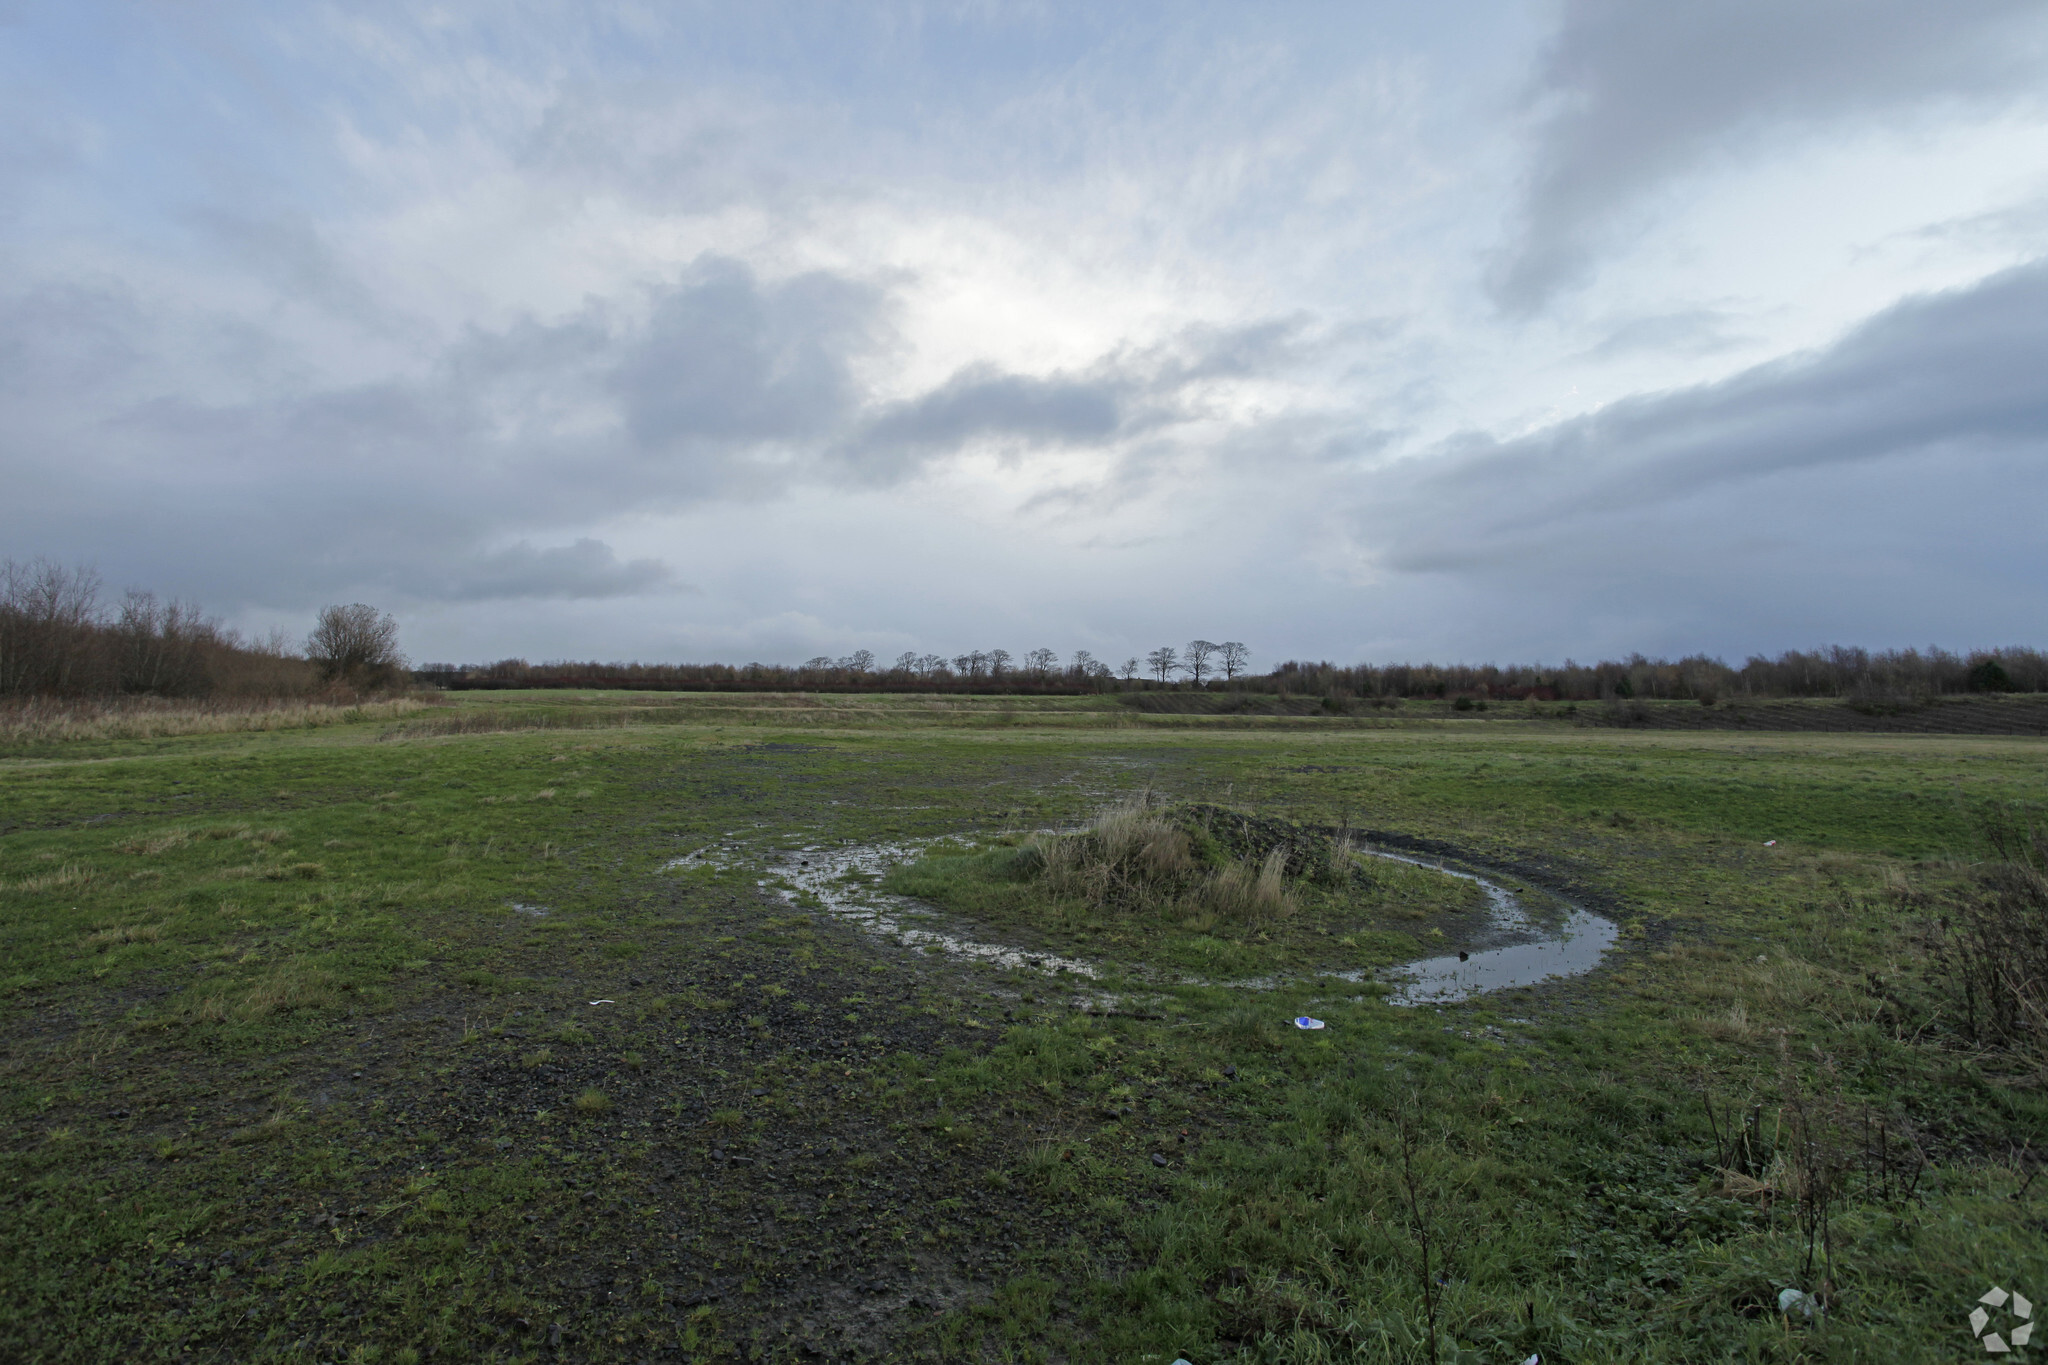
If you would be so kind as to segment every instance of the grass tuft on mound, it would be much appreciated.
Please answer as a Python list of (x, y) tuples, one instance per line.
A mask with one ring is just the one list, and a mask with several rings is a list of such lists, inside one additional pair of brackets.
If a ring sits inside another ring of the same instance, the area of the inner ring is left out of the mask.
[(1083, 829), (1064, 834), (1041, 833), (965, 849), (950, 844), (884, 877), (884, 889), (940, 905), (988, 929), (1076, 950), (1109, 950), (1208, 975), (1233, 975), (1312, 966), (1364, 967), (1385, 965), (1422, 954), (1416, 933), (1456, 938), (1476, 926), (1485, 901), (1474, 887), (1425, 868), (1374, 866), (1359, 856), (1350, 836), (1202, 804), (1161, 805), (1142, 792), (1100, 813)]

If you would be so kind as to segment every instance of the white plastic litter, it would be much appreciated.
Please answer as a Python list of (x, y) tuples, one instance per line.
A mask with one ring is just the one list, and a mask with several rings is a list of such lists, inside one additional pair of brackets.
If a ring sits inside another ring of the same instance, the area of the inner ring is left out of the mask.
[(615, 1001), (608, 999), (589, 1000), (588, 1005), (605, 1005), (615, 1003)]
[(1766, 841), (1764, 845), (1766, 847), (1775, 847), (1778, 841), (1775, 839)]
[(1307, 1016), (1300, 1016), (1295, 1018), (1294, 1023), (1297, 1028), (1305, 1030), (1320, 1030), (1326, 1027), (1324, 1021)]
[(1521, 1365), (1541, 1365), (1541, 1360), (1540, 1353), (1532, 1353), (1532, 1355), (1525, 1360)]
[(1809, 1293), (1788, 1287), (1780, 1292), (1778, 1303), (1780, 1314), (1789, 1315), (1796, 1311), (1811, 1320), (1819, 1310), (1818, 1301)]

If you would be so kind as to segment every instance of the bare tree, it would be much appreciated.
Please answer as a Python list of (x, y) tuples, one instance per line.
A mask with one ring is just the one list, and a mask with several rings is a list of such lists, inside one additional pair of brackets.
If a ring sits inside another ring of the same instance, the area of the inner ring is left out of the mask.
[(1008, 651), (1001, 649), (996, 649), (988, 652), (987, 656), (991, 677), (998, 678), (1002, 677), (1012, 661), (1012, 657)]
[(391, 685), (406, 662), (397, 645), (397, 626), (393, 618), (368, 605), (358, 603), (324, 607), (307, 642), (307, 655), (318, 667), (322, 681), (343, 681), (356, 686), (378, 687)]
[(1027, 669), (1042, 678), (1054, 671), (1058, 664), (1059, 656), (1048, 648), (1039, 648), (1028, 652), (1023, 659)]
[(83, 566), (67, 569), (45, 558), (26, 562), (0, 561), (0, 693), (66, 692), (88, 686), (96, 652), (93, 628), (98, 620), (99, 579), (93, 571)]
[(1155, 674), (1161, 683), (1165, 683), (1180, 666), (1176, 650), (1169, 646), (1164, 646), (1150, 652), (1146, 657), (1146, 664), (1149, 670)]
[(1209, 660), (1220, 647), (1213, 642), (1198, 638), (1189, 641), (1184, 650), (1182, 666), (1191, 676), (1193, 682), (1198, 686), (1203, 682), (1204, 676), (1209, 670)]
[(1085, 678), (1095, 676), (1095, 670), (1102, 667), (1088, 650), (1077, 650), (1072, 657), (1070, 671), (1077, 676)]
[(907, 674), (914, 674), (920, 671), (920, 660), (915, 651), (904, 651), (894, 662), (894, 671)]
[(202, 616), (197, 605), (175, 601), (161, 602), (151, 593), (132, 590), (126, 594), (111, 631), (114, 654), (114, 684), (120, 691), (156, 693), (162, 695), (194, 695), (208, 691), (207, 648), (228, 643), (216, 625)]
[(946, 660), (939, 656), (928, 653), (917, 658), (914, 666), (918, 672), (927, 676), (935, 674), (943, 670), (946, 666)]
[(836, 668), (855, 674), (864, 674), (872, 670), (875, 660), (873, 653), (865, 649), (860, 649), (847, 656), (836, 661)]
[(1244, 670), (1250, 659), (1250, 652), (1243, 642), (1229, 641), (1218, 645), (1218, 662), (1225, 675), (1226, 680), (1232, 680)]
[(810, 658), (798, 666), (801, 671), (814, 674), (829, 674), (839, 666), (830, 656), (821, 655)]
[(1124, 661), (1119, 671), (1124, 681), (1128, 682), (1134, 680), (1140, 669), (1140, 660), (1134, 656)]

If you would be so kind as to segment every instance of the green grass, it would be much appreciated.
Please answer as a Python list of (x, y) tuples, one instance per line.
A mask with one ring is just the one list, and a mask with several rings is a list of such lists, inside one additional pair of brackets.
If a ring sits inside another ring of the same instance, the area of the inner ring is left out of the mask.
[[(0, 1252), (0, 1355), (20, 1360), (796, 1359), (803, 1344), (857, 1360), (1424, 1360), (1423, 1243), (1440, 1285), (1441, 1359), (1948, 1361), (1974, 1350), (1962, 1318), (1993, 1281), (2048, 1301), (2044, 1181), (2015, 1200), (2048, 1118), (2042, 1094), (1927, 1021), (1913, 914), (1887, 887), (1941, 885), (1982, 855), (1986, 814), (2042, 811), (2048, 776), (2041, 740), (1601, 731), (1489, 714), (1486, 721), (1147, 717), (1091, 699), (650, 697), (472, 694), (429, 714), (292, 731), (44, 744), (0, 761), (0, 1163), (9, 1227)], [(1268, 993), (1117, 982), (1122, 967), (1176, 965), (1208, 978), (1395, 958), (1457, 939), (1468, 889), (1401, 868), (1256, 931), (1103, 914), (1042, 896), (1003, 867), (1022, 831), (1071, 825), (1143, 787), (1170, 798), (1443, 840), (1614, 908), (1630, 929), (1610, 963), (1585, 980), (1420, 1012), (1305, 984)], [(782, 853), (809, 845), (950, 836), (955, 850), (896, 877), (998, 940), (1056, 945), (1105, 964), (1110, 1007), (1073, 983), (908, 952), (757, 887)], [(1783, 1169), (1725, 1178), (1727, 1124), (1755, 1108), (1773, 1155), (1797, 1113), (1834, 1115), (1830, 1134), (1911, 1133), (1930, 1161), (1908, 1194), (1896, 1155), (1859, 1157), (1832, 1212), (1833, 1311), (1818, 1325), (1783, 1321), (1776, 1292), (1818, 1283)], [(707, 845), (728, 849), (712, 866), (665, 866)], [(1285, 1025), (1306, 1010), (1330, 1024), (1314, 1035)]]

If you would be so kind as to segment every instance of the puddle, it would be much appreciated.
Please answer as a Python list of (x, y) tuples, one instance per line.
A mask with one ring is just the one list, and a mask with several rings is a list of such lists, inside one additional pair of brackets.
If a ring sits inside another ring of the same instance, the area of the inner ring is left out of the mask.
[(1369, 855), (1420, 867), (1478, 884), (1488, 897), (1491, 936), (1518, 940), (1488, 949), (1422, 959), (1382, 970), (1332, 974), (1349, 982), (1380, 978), (1397, 984), (1387, 1002), (1405, 1006), (1452, 1003), (1477, 995), (1590, 972), (1618, 939), (1619, 929), (1612, 921), (1562, 900), (1563, 913), (1555, 923), (1543, 924), (1515, 892), (1488, 877), (1431, 860), (1379, 850), (1361, 850)]
[[(934, 840), (823, 849), (811, 847), (786, 855), (770, 866), (773, 876), (787, 885), (773, 886), (767, 879), (757, 883), (793, 905), (804, 895), (813, 897), (826, 912), (901, 945), (1013, 969), (1022, 969), (1094, 979), (1101, 974), (1095, 965), (1079, 959), (972, 940), (917, 924), (919, 920), (939, 922), (941, 913), (921, 902), (880, 891), (860, 878), (877, 878), (894, 866), (916, 860)], [(718, 861), (721, 849), (702, 849), (667, 863), (668, 869), (710, 865)]]
[[(1368, 848), (1359, 854), (1404, 863), (1477, 884), (1487, 896), (1490, 921), (1482, 940), (1496, 946), (1412, 961), (1387, 968), (1315, 973), (1318, 978), (1356, 983), (1383, 981), (1393, 988), (1386, 1001), (1399, 1007), (1453, 1003), (1481, 994), (1583, 974), (1593, 969), (1619, 937), (1614, 922), (1561, 899), (1550, 916), (1535, 912), (1515, 891), (1488, 876), (1432, 859)], [(938, 928), (945, 916), (923, 902), (882, 892), (874, 884), (888, 869), (917, 859), (937, 839), (829, 848), (809, 847), (777, 857), (759, 884), (794, 906), (806, 895), (827, 913), (902, 946), (1005, 967), (1094, 980), (1105, 969), (1085, 960), (965, 938)], [(670, 860), (667, 869), (731, 865), (740, 849), (725, 842)], [(1218, 982), (1181, 978), (1183, 984), (1214, 984), (1252, 990), (1276, 990), (1301, 978), (1274, 978)]]

